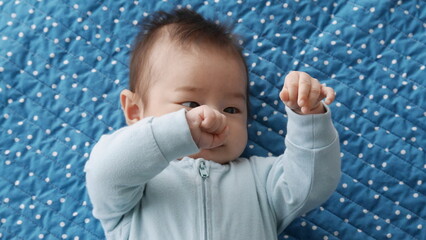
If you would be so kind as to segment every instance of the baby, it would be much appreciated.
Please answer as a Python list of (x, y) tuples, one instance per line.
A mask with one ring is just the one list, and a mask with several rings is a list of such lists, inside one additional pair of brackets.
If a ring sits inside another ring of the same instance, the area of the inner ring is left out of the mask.
[(85, 167), (88, 192), (93, 205), (93, 215), (100, 220), (108, 239), (175, 239), (192, 240), (207, 239), (228, 240), (249, 239), (262, 240), (277, 239), (277, 235), (297, 217), (318, 206), (326, 200), (335, 189), (340, 177), (340, 152), (338, 135), (332, 123), (330, 110), (327, 105), (333, 102), (335, 95), (333, 89), (322, 85), (317, 80), (302, 72), (289, 72), (279, 97), (285, 103), (288, 119), (285, 154), (275, 157), (263, 157), (239, 158), (247, 143), (248, 95), (248, 73), (239, 45), (225, 27), (206, 20), (195, 12), (184, 9), (169, 13), (157, 12), (137, 38), (131, 61), (130, 72), (130, 90), (123, 90), (120, 97), (122, 108), (128, 125), (108, 135), (103, 135), (93, 149)]

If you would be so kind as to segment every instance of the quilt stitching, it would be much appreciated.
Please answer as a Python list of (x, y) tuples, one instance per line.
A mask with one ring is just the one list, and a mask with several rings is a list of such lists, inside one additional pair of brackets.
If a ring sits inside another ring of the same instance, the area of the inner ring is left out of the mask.
[[(325, 2), (317, 1), (282, 0), (261, 2), (240, 0), (230, 1), (211, 0), (203, 1), (184, 0), (152, 1), (62, 1), (58, 4), (42, 0), (0, 1), (0, 28), (2, 32), (0, 40), (0, 135), (0, 169), (6, 174), (0, 177), (1, 198), (0, 211), (0, 238), (84, 239), (89, 238), (103, 239), (102, 228), (90, 213), (93, 209), (86, 193), (78, 184), (84, 184), (83, 166), (95, 141), (101, 135), (125, 125), (116, 93), (126, 88), (128, 69), (127, 61), (131, 48), (129, 36), (134, 35), (147, 16), (158, 10), (170, 10), (174, 8), (191, 8), (221, 22), (231, 22), (242, 38), (243, 50), (250, 76), (249, 87), (253, 118), (248, 127), (249, 137), (246, 154), (270, 156), (279, 154), (283, 149), (287, 117), (283, 104), (277, 96), (283, 84), (284, 74), (290, 70), (307, 71), (338, 91), (337, 100), (331, 106), (335, 126), (341, 136), (342, 179), (335, 193), (319, 208), (297, 219), (280, 235), (278, 239), (342, 239), (351, 238), (374, 239), (423, 239), (425, 235), (426, 213), (420, 206), (426, 200), (424, 150), (426, 109), (423, 103), (426, 86), (423, 80), (426, 68), (421, 50), (426, 44), (420, 37), (426, 30), (424, 6), (426, 1), (401, 1), (371, 2), (358, 0)], [(35, 219), (30, 204), (43, 216), (56, 216), (61, 219), (41, 221)], [(65, 90), (69, 82), (71, 91)], [(48, 199), (54, 200), (49, 206)]]
[[(365, 116), (365, 114), (361, 114), (354, 111), (360, 117), (365, 119), (369, 121), (375, 125), (377, 125), (377, 123), (373, 120)], [(400, 139), (402, 138), (402, 137), (393, 132), (390, 131), (390, 130), (383, 127), (382, 128), (391, 133), (396, 137)], [(377, 103), (379, 106), (396, 114), (396, 113), (385, 107)], [(316, 69), (321, 72), (325, 75), (329, 77), (325, 72), (320, 71), (322, 70)], [(367, 97), (366, 96), (361, 94), (363, 98), (367, 99)], [(413, 148), (417, 148), (415, 146), (410, 143), (409, 143)], [(271, 61), (266, 57), (262, 57), (265, 59), (269, 61)], [(250, 70), (251, 73), (255, 72), (254, 70)], [(347, 85), (346, 84), (347, 88), (351, 88), (351, 87)], [(297, 60), (301, 62), (302, 63), (304, 62), (300, 60), (299, 60)], [(411, 124), (415, 126), (415, 124), (413, 123)], [(356, 89), (352, 89), (355, 91), (356, 91)], [(425, 129), (420, 128), (423, 130)], [(258, 76), (257, 73), (256, 76)], [(341, 102), (340, 104), (342, 104)], [(405, 118), (404, 120), (406, 120)]]
[[(82, 226), (82, 225), (73, 221), (62, 214), (57, 210), (51, 207), (45, 203), (40, 201), (36, 198), (35, 200), (58, 215), (62, 217), (68, 221), (76, 226), (77, 226), (90, 233), (92, 234), (90, 235), (96, 236), (99, 240), (99, 237), (88, 229), (83, 227)], [(54, 236), (59, 239), (61, 239), (61, 237), (60, 237), (46, 229), (43, 228), (42, 224), (37, 224), (37, 222), (32, 219), (28, 216), (26, 216), (22, 213), (20, 214), (41, 228), (45, 231), (46, 231), (53, 236)], [(14, 188), (19, 190), (25, 194), (29, 197), (33, 196), (33, 195), (21, 188), (17, 186), (14, 187)], [(18, 213), (19, 212), (18, 210), (13, 208), (7, 204), (6, 204), (10, 209)], [(9, 182), (11, 184), (13, 184), (3, 177), (0, 177), (1, 178), (5, 181)], [(6, 203), (1, 203), (4, 204)]]
[[(63, 26), (72, 33), (76, 35), (76, 36), (80, 36), (87, 41), (89, 41), (89, 40), (78, 34), (71, 29), (73, 28), (71, 28), (63, 23), (64, 22), (60, 22), (62, 25)], [(115, 58), (111, 55), (107, 53), (101, 49), (97, 47), (97, 45), (90, 44), (89, 46), (90, 46), (98, 50), (112, 59), (113, 59)], [(118, 62), (127, 68), (128, 66), (127, 64), (123, 62), (118, 59), (115, 59)], [(33, 5), (30, 4), (26, 2), (29, 5), (41, 12), (47, 15), (47, 14), (38, 8), (37, 8)], [(70, 8), (73, 10), (76, 10), (72, 8)], [(66, 6), (70, 7), (69, 5)], [(62, 2), (64, 3), (63, 0)]]
[[(55, 44), (55, 46), (58, 46), (63, 50), (67, 52), (67, 54), (71, 55), (77, 59), (78, 57), (70, 52), (66, 50), (67, 49), (59, 44)], [(110, 80), (111, 86), (114, 86), (114, 84), (112, 84), (114, 82), (113, 79), (109, 78), (108, 76), (101, 73), (105, 77)], [(80, 82), (78, 83), (82, 84), (86, 88), (91, 90), (92, 92), (96, 93), (95, 96), (100, 96), (94, 90), (84, 85)], [(105, 101), (113, 106), (118, 110), (117, 105), (105, 99)], [(46, 39), (50, 41), (52, 40), (43, 34), (39, 34), (42, 36)], [(72, 75), (71, 74), (64, 72), (58, 68), (56, 68), (60, 71), (64, 73), (68, 76)], [(94, 66), (92, 66), (87, 63), (86, 62), (91, 69), (95, 69)], [(29, 28), (28, 25), (24, 24), (25, 23), (19, 22), (23, 25)], [(55, 67), (55, 65), (51, 64), (47, 61), (45, 62), (49, 64), (49, 65)], [(28, 52), (35, 54), (33, 55), (38, 55), (34, 52), (30, 52), (30, 51)], [(4, 15), (1, 11), (0, 14)], [(101, 72), (97, 70), (96, 72)], [(121, 85), (119, 85), (122, 87), (125, 87)], [(16, 40), (13, 42), (17, 42)], [(83, 61), (80, 62), (84, 62), (84, 59)], [(44, 81), (39, 80), (42, 82)], [(32, 75), (34, 74), (29, 74)], [(13, 38), (12, 40), (14, 40)], [(73, 76), (72, 78), (74, 78)]]
[[(387, 195), (379, 190), (381, 189), (376, 189), (365, 184), (362, 181), (358, 180), (357, 183), (361, 183), (364, 187), (369, 189), (374, 192), (379, 194), (381, 198), (382, 197), (388, 200), (394, 204), (396, 200), (391, 199), (391, 197), (385, 196)], [(422, 218), (422, 217), (415, 213), (415, 210), (411, 210), (408, 206), (405, 206), (401, 203), (397, 205), (401, 207), (404, 209), (412, 215), (424, 221), (426, 220)], [(401, 182), (399, 179), (387, 173), (380, 169), (376, 168), (379, 171), (384, 174)], [(414, 192), (419, 193), (424, 196), (421, 192), (416, 190), (412, 188), (407, 184), (405, 182), (404, 186), (406, 186), (411, 190)], [(357, 157), (353, 153), (348, 150), (342, 150), (350, 154), (355, 158)], [(361, 160), (366, 167), (371, 167), (370, 164), (369, 164), (361, 159)], [(353, 179), (357, 179), (351, 175), (347, 172), (342, 173), (349, 176)], [(394, 184), (396, 183), (392, 183), (390, 184)], [(350, 200), (354, 201), (353, 199)]]
[[(50, 113), (58, 119), (60, 119), (62, 120), (59, 116), (51, 112), (48, 108), (44, 107), (37, 103), (37, 101), (17, 89), (17, 88), (10, 86), (11, 90), (13, 87), (13, 89), (21, 94), (21, 96), (23, 96), (30, 100), (35, 104), (39, 106), (46, 111)], [(74, 128), (74, 126), (70, 124), (65, 121), (62, 121), (68, 125), (66, 126), (70, 126), (75, 129), (74, 130), (84, 134), (85, 136), (94, 142), (95, 140), (88, 135), (81, 131), (81, 130)], [(81, 108), (85, 109), (84, 108), (68, 99), (67, 99), (70, 103), (77, 107)], [(29, 72), (23, 71), (33, 78), (37, 79), (39, 82), (44, 83), (44, 82), (35, 77), (31, 74), (27, 73)], [(106, 123), (95, 117), (92, 118), (95, 119), (99, 120), (104, 123), (105, 126), (109, 126)], [(15, 64), (15, 63), (7, 59), (7, 61), (13, 64)], [(44, 84), (45, 85), (47, 89), (51, 89), (50, 87)], [(84, 111), (87, 112), (91, 112), (89, 111)]]
[[(306, 39), (302, 41), (307, 45), (311, 45), (312, 47), (320, 50), (325, 54), (337, 60), (341, 63), (345, 65), (346, 65), (344, 61), (319, 47), (306, 42)], [(335, 37), (342, 41), (343, 43), (348, 44), (349, 44), (342, 39), (329, 32), (325, 31), (321, 29), (317, 26), (313, 24), (309, 21), (306, 21), (304, 17), (300, 17), (301, 20), (313, 26), (317, 29), (322, 33), (328, 33), (330, 36)], [(393, 71), (399, 75), (405, 79), (408, 79), (418, 84), (420, 85), (418, 86), (424, 87), (424, 86), (417, 82), (409, 78), (403, 77), (401, 72), (399, 73), (388, 66), (382, 65), (383, 66)], [(360, 50), (352, 46), (350, 47), (356, 50), (365, 57), (369, 58), (372, 58), (366, 55)], [(276, 23), (277, 26), (281, 26), (283, 30), (288, 30), (288, 28), (283, 25), (279, 23)], [(264, 38), (268, 40), (276, 46), (280, 46), (277, 44), (271, 39), (273, 38)], [(404, 96), (400, 95), (399, 96), (403, 98), (409, 102), (414, 103), (409, 99)], [(365, 73), (361, 73), (353, 68), (351, 69), (357, 72), (361, 75), (365, 75)], [(421, 108), (421, 106), (414, 104), (417, 108), (418, 107), (424, 111), (426, 111), (425, 109)], [(293, 13), (297, 16), (297, 13), (292, 9)], [(253, 30), (246, 26), (245, 27), (253, 32)], [(293, 34), (290, 30), (288, 33)], [(300, 37), (296, 35), (298, 40)], [(380, 62), (376, 61), (372, 61), (379, 63), (380, 65)], [(300, 61), (300, 59), (295, 58), (295, 59)], [(340, 18), (342, 17), (336, 16), (334, 16)], [(361, 30), (358, 26), (357, 28)]]

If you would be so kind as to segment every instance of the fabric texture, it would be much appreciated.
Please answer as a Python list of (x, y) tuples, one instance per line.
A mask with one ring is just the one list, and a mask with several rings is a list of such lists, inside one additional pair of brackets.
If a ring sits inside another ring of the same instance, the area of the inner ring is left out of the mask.
[(0, 0), (0, 236), (4, 239), (105, 239), (100, 223), (92, 217), (93, 207), (87, 196), (83, 168), (94, 145), (102, 135), (117, 130), (125, 125), (119, 102), (119, 94), (128, 84), (129, 53), (140, 24), (155, 11), (186, 7), (194, 9), (208, 18), (235, 25), (235, 32), (240, 35), (249, 70), (251, 110), (252, 121), (249, 126), (249, 143), (243, 156), (277, 156), (284, 151), (283, 140), (287, 133), (286, 126), (288, 118), (278, 94), (282, 87), (285, 75), (292, 70), (304, 71), (337, 90), (336, 102), (330, 105), (333, 121), (341, 140), (342, 177), (336, 191), (326, 203), (294, 221), (278, 239), (426, 239), (426, 81), (426, 4), (425, 0), (407, 1), (388, 0), (378, 1), (354, 0), (336, 0), (332, 1), (302, 0), (259, 1), (249, 0), (216, 0), (196, 1), (190, 0), (144, 1), (114, 0), (96, 1)]
[[(165, 239), (172, 235), (174, 239), (276, 239), (277, 235), (296, 217), (320, 205), (333, 193), (340, 178), (340, 145), (337, 133), (331, 122), (331, 111), (324, 114), (300, 116), (287, 109), (289, 113), (289, 122), (293, 122), (293, 127), (286, 138), (286, 152), (277, 157), (261, 157), (241, 158), (224, 165), (202, 159), (195, 159), (184, 157), (198, 152), (198, 148), (192, 139), (185, 114), (187, 110), (183, 109), (157, 118), (146, 118), (133, 125), (124, 127), (111, 134), (103, 135), (100, 141), (95, 145), (85, 168), (88, 192), (94, 208), (93, 215), (101, 221), (108, 239)], [(298, 135), (295, 140), (290, 137)]]

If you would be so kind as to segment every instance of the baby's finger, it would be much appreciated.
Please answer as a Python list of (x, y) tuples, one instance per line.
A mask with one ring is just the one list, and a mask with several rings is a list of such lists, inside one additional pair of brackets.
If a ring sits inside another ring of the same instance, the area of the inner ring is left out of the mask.
[(289, 93), (287, 88), (285, 87), (283, 87), (282, 91), (280, 93), (280, 99), (285, 103), (289, 101)]
[(299, 76), (298, 72), (291, 71), (286, 77), (285, 82), (285, 87), (287, 88), (289, 95), (289, 99), (288, 104), (291, 105), (297, 105), (298, 96), (299, 80)]
[(319, 98), (321, 94), (322, 89), (322, 85), (320, 84), (318, 80), (316, 80), (312, 82), (312, 86), (310, 90), (309, 97), (309, 108), (312, 109), (316, 107), (317, 105), (321, 100)]
[(203, 120), (202, 127), (202, 129), (208, 133), (213, 134), (217, 134), (223, 131), (223, 130), (226, 126), (226, 117), (218, 111), (213, 109), (209, 108), (209, 113), (208, 120), (206, 117), (205, 122), (206, 120), (205, 125)]
[(212, 140), (209, 147), (206, 148), (209, 149), (217, 147), (223, 144), (226, 140), (229, 134), (229, 127), (225, 127), (222, 132), (219, 133), (212, 136)]
[(289, 92), (287, 88), (285, 86), (280, 94), (281, 99), (285, 105), (292, 109), (297, 109), (299, 108), (296, 101), (292, 102), (290, 102)]
[(203, 131), (205, 131), (210, 132), (215, 126), (216, 121), (215, 120), (215, 115), (214, 111), (210, 108), (206, 106), (200, 106), (204, 108), (203, 109), (202, 121), (200, 126)]
[(299, 79), (298, 98), (297, 103), (301, 108), (306, 106), (308, 102), (309, 97), (312, 85), (311, 77), (308, 74), (304, 73), (300, 73), (299, 75)]
[(215, 111), (214, 122), (214, 123), (210, 129), (208, 129), (208, 132), (212, 134), (216, 134), (220, 133), (223, 129), (224, 127), (222, 123), (222, 117), (218, 114), (221, 114)]
[(336, 96), (335, 90), (334, 92), (333, 88), (329, 87), (323, 87), (323, 95), (324, 93), (326, 100), (325, 98), (325, 103), (328, 105), (332, 103), (335, 99), (335, 94)]
[(217, 111), (216, 114), (216, 120), (218, 124), (218, 125), (215, 131), (212, 132), (212, 134), (221, 134), (227, 126), (227, 123), (225, 115)]

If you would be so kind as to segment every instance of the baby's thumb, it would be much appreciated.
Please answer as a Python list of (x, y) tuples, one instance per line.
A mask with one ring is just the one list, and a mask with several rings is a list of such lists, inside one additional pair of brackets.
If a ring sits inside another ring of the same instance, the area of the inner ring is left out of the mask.
[[(210, 135), (209, 140), (208, 142), (205, 142), (205, 144), (202, 148), (206, 149), (210, 149), (218, 147), (224, 144), (229, 134), (229, 127), (227, 126), (219, 133)], [(206, 138), (205, 140), (207, 140)]]
[(284, 103), (289, 101), (289, 94), (287, 88), (283, 88), (279, 95), (280, 98)]

